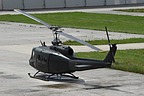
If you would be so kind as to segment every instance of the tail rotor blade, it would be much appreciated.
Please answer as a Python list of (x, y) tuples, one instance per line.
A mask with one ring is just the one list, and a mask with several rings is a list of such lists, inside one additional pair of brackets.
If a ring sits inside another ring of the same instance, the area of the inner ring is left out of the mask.
[(29, 14), (19, 9), (14, 9), (14, 11), (24, 15), (25, 16), (30, 18), (44, 25), (50, 29), (52, 26), (51, 26), (45, 22)]
[(110, 41), (108, 31), (106, 26), (105, 28), (107, 37), (109, 45), (110, 45)]
[(86, 42), (75, 37), (66, 33), (62, 32), (58, 32), (58, 34), (60, 34), (68, 38), (72, 39), (76, 41), (89, 47), (97, 51), (98, 51), (102, 50)]

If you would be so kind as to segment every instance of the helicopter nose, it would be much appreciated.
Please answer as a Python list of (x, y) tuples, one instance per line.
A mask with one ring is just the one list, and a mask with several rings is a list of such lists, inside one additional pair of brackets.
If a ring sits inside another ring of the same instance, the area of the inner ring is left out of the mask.
[(29, 62), (29, 63), (33, 68), (34, 66), (34, 61), (30, 59)]

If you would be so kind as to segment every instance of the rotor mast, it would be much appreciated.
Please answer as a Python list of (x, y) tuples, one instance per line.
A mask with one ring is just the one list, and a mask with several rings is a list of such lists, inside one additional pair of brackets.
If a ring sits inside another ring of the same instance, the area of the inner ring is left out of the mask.
[(61, 45), (59, 44), (63, 44), (62, 43), (59, 38), (59, 35), (56, 30), (53, 34), (54, 38), (54, 39), (51, 43), (56, 46)]

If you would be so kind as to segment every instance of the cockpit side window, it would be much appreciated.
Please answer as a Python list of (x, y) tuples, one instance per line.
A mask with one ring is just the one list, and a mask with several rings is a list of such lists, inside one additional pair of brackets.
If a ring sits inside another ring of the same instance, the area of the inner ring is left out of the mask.
[(36, 56), (38, 57), (36, 57), (38, 62), (41, 62), (43, 64), (47, 63), (47, 58), (43, 56), (39, 55)]
[(37, 55), (37, 59), (40, 60), (41, 60), (41, 56), (39, 55)]
[(43, 61), (46, 62), (47, 62), (47, 58), (45, 57), (43, 57)]

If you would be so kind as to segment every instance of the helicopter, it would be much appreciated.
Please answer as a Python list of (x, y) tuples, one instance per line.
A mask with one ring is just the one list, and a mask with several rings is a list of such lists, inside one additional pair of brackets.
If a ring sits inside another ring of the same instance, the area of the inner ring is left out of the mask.
[(107, 27), (105, 27), (109, 45), (110, 49), (104, 60), (97, 60), (93, 59), (79, 58), (74, 55), (74, 50), (69, 46), (63, 45), (60, 39), (59, 40), (59, 35), (61, 35), (74, 40), (91, 48), (95, 50), (95, 51), (99, 51), (102, 50), (88, 43), (73, 36), (63, 32), (60, 27), (54, 26), (52, 26), (36, 17), (33, 16), (19, 9), (14, 9), (14, 11), (19, 13), (32, 19), (44, 25), (49, 29), (53, 31), (52, 32), (54, 35), (54, 39), (51, 43), (53, 44), (50, 46), (48, 46), (44, 43), (46, 42), (39, 41), (41, 42), (41, 46), (35, 47), (32, 50), (31, 56), (29, 60), (29, 64), (38, 71), (32, 76), (29, 72), (28, 75), (32, 78), (36, 78), (38, 73), (41, 72), (47, 75), (45, 76), (47, 80), (51, 79), (54, 75), (60, 76), (64, 76), (76, 79), (80, 78), (78, 77), (76, 77), (73, 73), (77, 71), (82, 71), (94, 69), (103, 68), (110, 68), (113, 62), (115, 62), (114, 56), (115, 56), (117, 49), (117, 48), (116, 44), (110, 44), (109, 33), (108, 35)]

